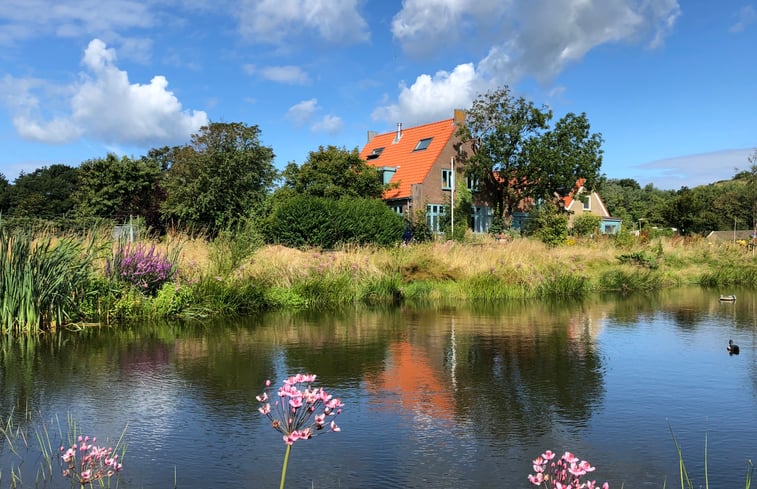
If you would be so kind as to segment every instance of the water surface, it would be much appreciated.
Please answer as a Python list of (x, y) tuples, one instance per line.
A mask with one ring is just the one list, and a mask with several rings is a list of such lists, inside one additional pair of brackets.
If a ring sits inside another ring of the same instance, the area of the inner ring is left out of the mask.
[[(127, 452), (119, 488), (172, 488), (175, 480), (179, 488), (238, 487), (277, 487), (285, 445), (256, 408), (266, 378), (276, 383), (295, 372), (316, 372), (320, 384), (347, 404), (338, 420), (342, 431), (295, 443), (290, 460), (287, 488), (444, 488), (527, 487), (532, 458), (545, 450), (572, 451), (596, 465), (595, 478), (620, 488), (676, 486), (678, 465), (671, 427), (681, 445), (692, 477), (702, 486), (705, 438), (712, 487), (743, 487), (747, 459), (757, 456), (757, 301), (753, 292), (739, 291), (736, 304), (720, 304), (717, 292), (688, 288), (645, 297), (596, 299), (580, 303), (522, 303), (483, 307), (454, 306), (269, 315), (201, 324), (153, 324), (58, 334), (25, 344), (0, 343), (0, 417), (13, 416), (32, 430), (41, 423), (65, 425), (69, 414), (85, 432), (114, 440), (126, 426)], [(35, 479), (34, 440), (27, 451), (14, 455), (0, 438), (0, 487), (10, 487), (9, 471), (27, 454), (20, 470), (31, 488)], [(729, 356), (725, 348), (729, 337), (741, 346), (741, 355)], [(48, 487), (65, 487), (56, 473)], [(18, 413), (30, 413), (28, 423)]]

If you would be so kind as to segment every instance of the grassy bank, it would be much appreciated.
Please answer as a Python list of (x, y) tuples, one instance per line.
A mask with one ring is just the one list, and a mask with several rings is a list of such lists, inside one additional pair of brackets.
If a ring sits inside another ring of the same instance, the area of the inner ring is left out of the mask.
[[(343, 307), (354, 304), (385, 305), (442, 301), (498, 301), (559, 298), (579, 298), (606, 291), (629, 293), (688, 285), (757, 287), (757, 261), (752, 250), (735, 243), (715, 243), (700, 239), (678, 238), (640, 239), (626, 235), (624, 239), (571, 240), (562, 246), (550, 247), (529, 238), (500, 243), (483, 236), (469, 243), (439, 242), (387, 248), (357, 247), (327, 251), (294, 249), (251, 242), (250, 236), (228, 237), (214, 241), (174, 235), (159, 241), (144, 240), (130, 245), (115, 243), (106, 238), (36, 237), (2, 234), (3, 266), (14, 273), (4, 271), (5, 280), (0, 291), (3, 332), (49, 329), (61, 324), (111, 323), (144, 317), (175, 317), (200, 318), (230, 314), (246, 314), (262, 310)], [(41, 271), (60, 280), (41, 279)], [(58, 287), (49, 293), (45, 284)], [(28, 312), (39, 306), (38, 313)]]

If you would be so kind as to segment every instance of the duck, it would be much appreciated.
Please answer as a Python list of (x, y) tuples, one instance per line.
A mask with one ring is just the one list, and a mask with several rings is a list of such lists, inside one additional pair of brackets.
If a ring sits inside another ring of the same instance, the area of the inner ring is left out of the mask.
[(727, 351), (732, 355), (738, 355), (740, 350), (738, 345), (734, 344), (732, 340), (729, 340), (728, 346), (727, 347)]

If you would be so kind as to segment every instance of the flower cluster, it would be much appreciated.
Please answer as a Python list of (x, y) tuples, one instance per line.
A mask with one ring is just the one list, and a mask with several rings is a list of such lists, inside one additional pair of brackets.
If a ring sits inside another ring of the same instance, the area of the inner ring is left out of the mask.
[(333, 398), (321, 388), (313, 388), (310, 384), (316, 380), (316, 374), (298, 374), (285, 380), (275, 395), (278, 399), (273, 402), (270, 379), (266, 381), (266, 390), (256, 398), (261, 404), (259, 411), (270, 419), (273, 428), (282, 433), (284, 441), (287, 445), (291, 445), (298, 440), (311, 438), (315, 435), (327, 431), (339, 432), (340, 430), (333, 418), (340, 413), (344, 404), (337, 398)]
[(79, 436), (77, 442), (67, 449), (61, 445), (62, 459), (64, 465), (63, 476), (71, 478), (82, 486), (105, 477), (109, 477), (122, 470), (122, 465), (118, 460), (119, 456), (113, 453), (113, 448), (95, 447), (96, 438), (91, 439), (87, 436)]
[[(553, 461), (555, 455), (552, 451), (548, 450), (533, 461), (533, 468), (535, 473), (528, 476), (529, 481), (534, 485), (555, 489), (595, 489), (599, 487), (594, 480), (581, 482), (580, 478), (595, 469), (588, 461), (580, 459), (570, 452), (565, 452), (559, 460)], [(609, 485), (606, 481), (600, 489), (609, 489)]]
[(131, 283), (147, 294), (155, 294), (162, 285), (172, 279), (176, 271), (176, 265), (167, 256), (156, 249), (154, 245), (148, 247), (142, 244), (132, 245), (128, 243), (119, 245), (112, 258), (106, 263), (106, 275), (121, 280)]

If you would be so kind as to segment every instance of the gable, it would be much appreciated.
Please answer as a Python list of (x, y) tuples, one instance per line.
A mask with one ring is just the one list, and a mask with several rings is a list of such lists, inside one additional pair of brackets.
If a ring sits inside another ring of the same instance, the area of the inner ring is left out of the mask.
[[(388, 189), (384, 194), (384, 199), (395, 199), (410, 198), (412, 185), (423, 183), (432, 167), (438, 160), (443, 150), (452, 139), (457, 129), (454, 119), (450, 118), (445, 120), (390, 132), (374, 136), (365, 146), (360, 153), (360, 157), (368, 164), (379, 169), (386, 169), (394, 172), (388, 183), (393, 184), (398, 184), (397, 188)], [(397, 141), (398, 131), (401, 135)]]

